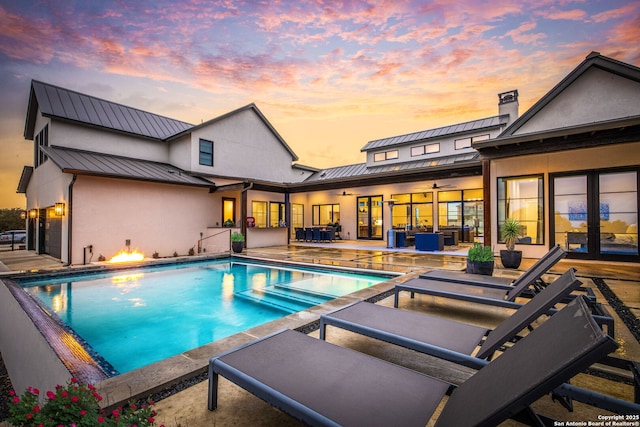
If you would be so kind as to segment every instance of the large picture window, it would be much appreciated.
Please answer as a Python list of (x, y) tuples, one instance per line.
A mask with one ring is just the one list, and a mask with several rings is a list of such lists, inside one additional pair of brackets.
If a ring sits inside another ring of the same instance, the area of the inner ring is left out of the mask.
[(391, 194), (391, 198), (396, 200), (392, 210), (392, 227), (396, 229), (417, 229), (427, 231), (433, 231), (433, 192), (425, 192), (422, 193)]
[[(515, 219), (522, 225), (521, 238), (521, 243), (544, 244), (544, 198), (543, 177), (541, 176), (535, 176), (500, 178), (498, 180), (498, 230), (500, 230), (506, 219), (511, 218)], [(504, 243), (501, 236), (499, 242)]]
[(208, 140), (200, 139), (199, 144), (199, 164), (207, 166), (213, 166), (213, 142)]
[(268, 203), (261, 201), (252, 201), (252, 215), (255, 220), (255, 227), (267, 227), (268, 207)]
[(312, 205), (312, 225), (316, 226), (325, 225), (325, 226), (330, 224), (333, 225), (340, 222), (340, 204), (324, 204), (320, 205)]
[(269, 221), (270, 227), (281, 227), (285, 226), (285, 203), (279, 202), (270, 202), (270, 210)]

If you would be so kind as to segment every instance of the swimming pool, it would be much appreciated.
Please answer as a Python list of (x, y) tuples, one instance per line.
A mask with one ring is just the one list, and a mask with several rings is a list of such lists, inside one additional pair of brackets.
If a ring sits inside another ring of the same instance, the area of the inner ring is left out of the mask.
[(96, 274), (87, 274), (17, 282), (29, 293), (41, 301), (43, 305), (79, 338), (86, 343), (97, 362), (111, 375), (127, 372), (192, 349), (287, 315), (385, 281), (388, 277), (273, 265), (255, 262), (224, 259), (211, 261)]

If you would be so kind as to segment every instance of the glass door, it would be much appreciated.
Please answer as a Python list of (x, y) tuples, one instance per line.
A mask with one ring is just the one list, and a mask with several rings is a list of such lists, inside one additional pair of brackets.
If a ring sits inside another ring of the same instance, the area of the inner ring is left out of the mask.
[(383, 202), (382, 196), (366, 196), (357, 198), (357, 214), (358, 224), (357, 239), (377, 239), (381, 240), (383, 236)]
[(595, 171), (579, 175), (557, 176), (552, 179), (553, 209), (554, 213), (552, 229), (553, 243), (558, 244), (567, 250), (571, 258), (619, 260), (630, 260), (630, 258), (638, 259), (638, 171), (620, 172), (603, 172)]

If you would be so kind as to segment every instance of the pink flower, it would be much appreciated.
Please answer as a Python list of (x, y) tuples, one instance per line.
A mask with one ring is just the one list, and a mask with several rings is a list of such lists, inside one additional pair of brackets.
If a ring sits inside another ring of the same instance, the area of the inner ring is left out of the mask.
[(33, 412), (36, 413), (40, 412), (40, 407), (37, 405), (36, 404), (33, 408)]
[(20, 398), (18, 397), (14, 397), (13, 399), (13, 403), (17, 404), (18, 403), (20, 402)]
[(100, 423), (104, 423), (105, 419), (101, 416), (99, 416), (97, 421)]
[(54, 400), (56, 396), (54, 395), (56, 394), (51, 391), (47, 391), (46, 395), (49, 400)]
[(77, 379), (75, 378), (71, 378), (71, 383), (77, 383)]
[(81, 416), (85, 416), (87, 413), (88, 412), (84, 409), (83, 408), (80, 412)]
[(71, 401), (75, 403), (76, 402), (78, 402), (79, 398), (79, 397), (74, 395), (74, 396), (71, 397)]
[(27, 413), (26, 416), (27, 420), (30, 420), (33, 416), (33, 414), (31, 413)]
[(66, 397), (64, 398), (68, 397), (68, 392), (66, 391), (62, 391), (61, 394), (61, 396)]
[(13, 397), (14, 396), (16, 395), (15, 391), (13, 390), (12, 389), (9, 393), (9, 395)]
[(149, 417), (148, 419), (149, 423), (153, 424), (154, 423), (154, 419), (153, 417)]
[(112, 412), (112, 416), (117, 417), (119, 414), (120, 413), (116, 410), (113, 410)]

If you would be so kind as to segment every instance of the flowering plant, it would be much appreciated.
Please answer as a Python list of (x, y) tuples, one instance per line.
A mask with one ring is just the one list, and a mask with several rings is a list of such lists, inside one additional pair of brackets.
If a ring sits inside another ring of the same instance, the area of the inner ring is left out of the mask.
[(40, 390), (30, 387), (19, 398), (13, 390), (10, 394), (12, 398), (9, 409), (11, 416), (7, 421), (17, 427), (73, 427), (94, 426), (117, 427), (134, 426), (139, 427), (154, 426), (155, 411), (151, 408), (153, 402), (138, 406), (132, 403), (125, 409), (119, 407), (107, 415), (98, 405), (102, 398), (97, 392), (93, 385), (82, 385), (72, 378), (66, 386), (57, 385), (55, 392), (50, 391), (46, 392), (46, 401), (40, 405)]

